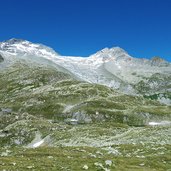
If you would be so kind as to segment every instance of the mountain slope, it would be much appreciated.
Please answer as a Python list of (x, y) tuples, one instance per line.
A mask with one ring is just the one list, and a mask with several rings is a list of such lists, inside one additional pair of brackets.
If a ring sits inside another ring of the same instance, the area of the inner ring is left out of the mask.
[[(28, 41), (12, 39), (8, 41), (0, 43), (0, 52), (6, 55), (11, 55), (19, 57), (23, 59), (31, 59), (36, 61), (39, 57), (40, 62), (45, 59), (50, 62), (63, 68), (64, 68), (77, 77), (77, 79), (85, 81), (92, 83), (96, 83), (104, 85), (120, 90), (125, 93), (130, 94), (141, 94), (143, 90), (139, 89), (141, 82), (148, 82), (155, 74), (164, 75), (163, 81), (168, 82), (164, 93), (170, 92), (170, 81), (168, 81), (168, 78), (171, 74), (171, 64), (165, 61), (158, 57), (156, 57), (150, 60), (144, 59), (140, 59), (131, 57), (128, 53), (119, 47), (115, 47), (110, 49), (106, 48), (86, 58), (79, 57), (75, 57), (59, 56), (59, 54), (55, 52), (51, 49), (45, 46), (38, 44), (34, 44)], [(157, 91), (163, 93), (163, 89), (160, 85), (156, 84)], [(153, 95), (152, 87), (146, 90), (146, 94)]]
[(170, 121), (170, 107), (153, 101), (147, 100), (141, 97), (123, 94), (105, 86), (76, 80), (72, 75), (62, 72), (51, 66), (46, 66), (34, 63), (28, 63), (24, 60), (20, 60), (4, 69), (0, 73), (0, 88), (1, 108), (9, 108), (18, 113), (25, 113), (25, 112), (34, 116), (40, 116), (51, 120), (54, 122), (63, 121), (70, 122), (70, 120), (74, 119), (79, 123), (89, 123), (105, 121), (111, 121), (135, 126), (148, 125), (149, 122), (153, 120), (159, 120), (164, 118)]
[(170, 78), (171, 72), (169, 63), (157, 57), (151, 60), (139, 59), (133, 58), (122, 49), (117, 47), (110, 49), (106, 48), (86, 58), (78, 57), (67, 57), (61, 56), (48, 47), (23, 40), (12, 39), (8, 41), (0, 43), (0, 146), (0, 170), (79, 170), (104, 170), (108, 171), (113, 170), (166, 170), (170, 169), (171, 120), (170, 89)]
[(14, 55), (18, 55), (18, 54), (22, 55), (26, 55), (30, 54), (28, 55), (45, 56), (50, 56), (52, 57), (60, 55), (57, 53), (52, 49), (44, 45), (40, 44), (34, 44), (28, 41), (20, 39), (16, 39), (14, 38), (7, 41), (3, 41), (5, 42), (0, 43), (0, 50), (7, 52)]

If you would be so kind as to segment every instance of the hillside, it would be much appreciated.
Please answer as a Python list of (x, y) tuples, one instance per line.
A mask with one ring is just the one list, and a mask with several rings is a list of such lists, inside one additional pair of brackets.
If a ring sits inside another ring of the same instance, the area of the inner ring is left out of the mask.
[[(78, 57), (69, 57), (61, 56), (49, 47), (40, 44), (36, 44), (23, 40), (11, 39), (11, 40), (0, 43), (0, 142), (1, 147), (0, 154), (0, 169), (13, 170), (35, 170), (39, 170), (43, 167), (45, 170), (87, 170), (86, 167), (90, 170), (144, 170), (167, 170), (171, 166), (169, 153), (171, 140), (171, 64), (157, 57), (152, 60), (133, 58), (122, 49), (117, 47), (109, 49), (104, 49), (86, 58)], [(42, 166), (42, 161), (46, 164)], [(154, 164), (157, 160), (158, 165)]]

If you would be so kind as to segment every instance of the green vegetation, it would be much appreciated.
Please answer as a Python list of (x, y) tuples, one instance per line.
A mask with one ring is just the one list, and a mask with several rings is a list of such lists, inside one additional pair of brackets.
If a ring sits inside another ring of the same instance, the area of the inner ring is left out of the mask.
[[(13, 126), (5, 128), (6, 134), (12, 134), (3, 138), (2, 139), (7, 141), (1, 141), (1, 145), (5, 143), (0, 150), (0, 170), (6, 169), (7, 170), (84, 170), (83, 166), (87, 165), (89, 170), (95, 171), (98, 170), (104, 170), (103, 168), (114, 170), (119, 170), (123, 171), (132, 170), (160, 170), (162, 171), (169, 170), (171, 166), (171, 159), (170, 154), (171, 148), (170, 144), (171, 140), (170, 136), (171, 126), (157, 127), (130, 127), (124, 124), (117, 124), (113, 122), (102, 122), (97, 124), (69, 125), (62, 123), (51, 123), (44, 119), (37, 119), (27, 115), (21, 117), (22, 120), (25, 116), (28, 120), (24, 122), (19, 122)], [(43, 137), (50, 136), (51, 141), (47, 144), (44, 145), (39, 148), (28, 148), (27, 146), (39, 130)], [(16, 139), (20, 140), (21, 144), (15, 144), (11, 142)], [(107, 165), (106, 161), (111, 161), (111, 166)]]
[[(77, 171), (84, 170), (85, 164), (88, 168), (88, 170), (94, 171), (108, 169), (112, 170), (125, 171), (139, 170), (143, 171), (145, 170), (150, 171), (154, 170), (159, 171), (165, 171), (171, 169), (171, 155), (170, 157), (171, 145), (162, 145), (148, 144), (144, 145), (140, 144), (130, 144), (126, 145), (122, 145), (114, 145), (109, 148), (87, 147), (77, 146), (79, 147), (43, 147), (34, 149), (12, 148), (7, 149), (1, 148), (1, 155), (8, 153), (8, 156), (0, 156), (0, 170), (49, 170), (47, 171), (56, 170), (71, 170)], [(105, 161), (110, 161), (112, 165), (107, 165)], [(102, 169), (101, 164), (103, 167)]]
[(171, 92), (167, 92), (163, 93), (158, 93), (150, 95), (144, 95), (144, 98), (155, 100), (157, 100), (163, 98), (171, 99)]

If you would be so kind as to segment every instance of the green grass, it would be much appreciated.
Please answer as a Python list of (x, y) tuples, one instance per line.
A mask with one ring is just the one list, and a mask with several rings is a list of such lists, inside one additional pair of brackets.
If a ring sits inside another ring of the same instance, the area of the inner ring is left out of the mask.
[(145, 98), (153, 100), (157, 100), (161, 98), (159, 97), (163, 97), (166, 98), (171, 99), (171, 92), (166, 92), (164, 93), (158, 93), (150, 95), (144, 95)]
[[(11, 114), (6, 120), (3, 117), (2, 124), (5, 120), (6, 123), (2, 129), (6, 131), (8, 130), (8, 135), (0, 139), (1, 148), (0, 149), (0, 170), (72, 170), (84, 170), (82, 166), (87, 165), (91, 171), (102, 170), (102, 168), (95, 166), (95, 163), (101, 163), (103, 167), (112, 170), (117, 170), (122, 171), (133, 170), (137, 171), (142, 170), (149, 170), (164, 171), (170, 169), (171, 163), (170, 150), (171, 152), (170, 126), (162, 127), (131, 127), (122, 123), (117, 123), (112, 121), (108, 122), (101, 122), (89, 124), (71, 125), (64, 124), (63, 122), (58, 123), (54, 123), (42, 118), (34, 117), (32, 115), (24, 114)], [(49, 135), (52, 141), (49, 145), (34, 149), (23, 148), (33, 140), (36, 132), (40, 132), (43, 138)], [(18, 140), (22, 140), (22, 144), (18, 145), (12, 142), (17, 139)], [(108, 160), (112, 161), (112, 166), (106, 166), (105, 161)], [(18, 121), (14, 119), (19, 116)], [(8, 155), (4, 156), (7, 151)], [(111, 149), (115, 150), (113, 153)], [(68, 144), (71, 147), (67, 147)]]
[[(5, 157), (0, 157), (0, 169), (11, 170), (50, 170), (48, 171), (55, 170), (53, 171), (60, 170), (66, 170), (77, 171), (84, 170), (82, 166), (87, 165), (89, 169), (87, 169), (93, 171), (104, 170), (94, 164), (97, 163), (102, 163), (103, 167), (107, 168), (111, 170), (126, 171), (165, 171), (170, 169), (171, 165), (171, 158), (169, 152), (171, 150), (171, 146), (166, 145), (160, 149), (164, 148), (165, 154), (155, 155), (156, 151), (155, 149), (149, 149), (149, 146), (147, 147), (140, 145), (123, 145), (121, 146), (113, 146), (114, 149), (119, 149), (120, 155), (107, 154), (109, 153), (101, 148), (79, 147), (55, 147), (48, 148), (50, 147), (45, 147), (34, 149), (28, 149), (18, 148), (8, 149), (11, 151), (9, 156)], [(106, 159), (112, 161), (112, 166), (107, 166), (105, 163)], [(154, 148), (160, 148), (160, 146), (154, 146)], [(161, 152), (164, 150), (160, 150)]]

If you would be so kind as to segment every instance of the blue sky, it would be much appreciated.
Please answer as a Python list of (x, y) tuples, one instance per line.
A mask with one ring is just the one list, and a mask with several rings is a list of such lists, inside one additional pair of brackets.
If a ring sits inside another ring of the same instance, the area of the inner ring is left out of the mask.
[(150, 58), (157, 55), (171, 61), (171, 0), (2, 0), (0, 6), (0, 41), (6, 40), (12, 38), (20, 38), (35, 42), (41, 43), (50, 46), (58, 52), (63, 55), (88, 56), (103, 48), (108, 47), (118, 46), (126, 50), (131, 56)]

